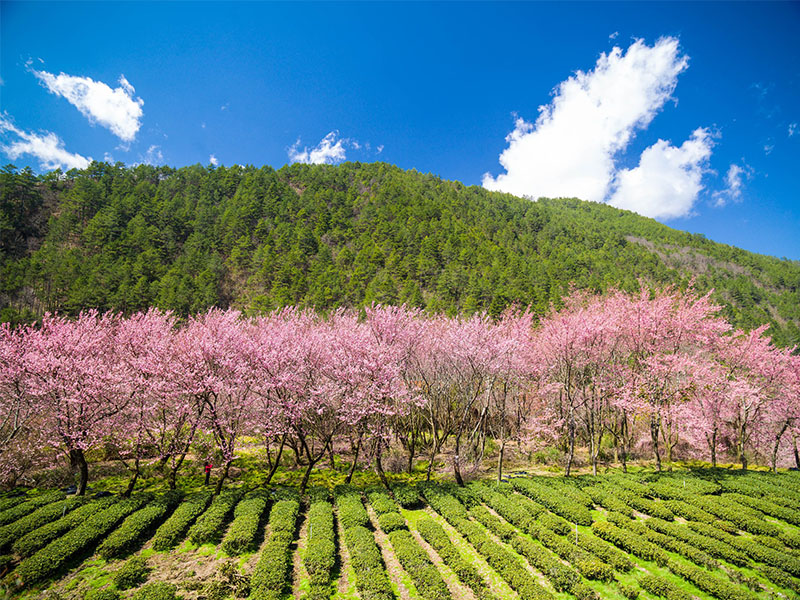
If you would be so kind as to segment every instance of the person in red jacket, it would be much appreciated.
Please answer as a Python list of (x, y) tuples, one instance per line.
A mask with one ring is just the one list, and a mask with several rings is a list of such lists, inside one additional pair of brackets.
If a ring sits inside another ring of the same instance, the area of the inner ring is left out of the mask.
[(210, 476), (212, 467), (213, 467), (212, 463), (210, 461), (206, 461), (204, 470), (205, 472), (205, 485), (208, 485), (209, 483)]

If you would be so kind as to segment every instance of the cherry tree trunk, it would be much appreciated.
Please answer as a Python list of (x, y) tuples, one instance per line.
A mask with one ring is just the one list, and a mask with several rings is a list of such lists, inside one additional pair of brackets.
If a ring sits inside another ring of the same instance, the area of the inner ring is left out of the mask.
[(230, 464), (231, 461), (226, 461), (224, 465), (222, 473), (216, 484), (214, 495), (216, 496), (221, 493), (224, 482), (228, 476), (229, 472)]
[(460, 467), (460, 434), (456, 437), (455, 448), (455, 452), (453, 460), (453, 465), (454, 477), (458, 485), (462, 487), (465, 485), (461, 474)]
[(501, 443), (499, 452), (498, 461), (498, 465), (497, 478), (498, 482), (502, 481), (503, 469), (504, 452), (506, 444), (506, 440), (504, 438)]
[(412, 434), (410, 442), (408, 448), (408, 454), (407, 473), (411, 474), (413, 470), (413, 463), (415, 455), (416, 443), (416, 435)]
[(134, 463), (134, 467), (126, 489), (123, 493), (122, 496), (126, 498), (130, 497), (134, 489), (139, 477), (140, 473), (140, 460), (138, 456), (137, 456)]
[(771, 462), (772, 473), (777, 473), (777, 459), (779, 450), (780, 442), (784, 433), (788, 429), (789, 421), (785, 421), (781, 429), (776, 433), (772, 451)]
[(565, 472), (565, 476), (569, 476), (574, 458), (576, 428), (574, 419), (574, 415), (570, 409), (570, 414), (568, 426), (568, 454)]
[(363, 434), (360, 434), (358, 440), (357, 444), (354, 450), (353, 462), (352, 463), (347, 476), (345, 480), (345, 484), (350, 484), (355, 471), (357, 467), (359, 455), (362, 443)]
[(79, 496), (85, 495), (88, 481), (88, 465), (84, 453), (82, 449), (72, 449), (69, 454), (71, 467), (78, 470), (79, 477), (79, 481), (76, 494)]
[(264, 486), (269, 485), (279, 466), (283, 450), (285, 445), (287, 434), (284, 433), (280, 444), (278, 449), (277, 454), (265, 481)]
[(382, 466), (381, 457), (381, 452), (382, 451), (378, 450), (375, 455), (375, 469), (382, 483), (387, 490), (391, 489), (390, 488), (389, 483), (386, 476)]
[(800, 452), (798, 449), (797, 438), (794, 434), (792, 437), (793, 443), (793, 449), (795, 461), (795, 465), (797, 469), (800, 469)]
[(660, 425), (658, 417), (654, 415), (651, 419), (650, 427), (651, 439), (653, 446), (654, 457), (656, 462), (656, 467), (658, 472), (662, 472), (662, 467), (659, 446), (659, 433)]

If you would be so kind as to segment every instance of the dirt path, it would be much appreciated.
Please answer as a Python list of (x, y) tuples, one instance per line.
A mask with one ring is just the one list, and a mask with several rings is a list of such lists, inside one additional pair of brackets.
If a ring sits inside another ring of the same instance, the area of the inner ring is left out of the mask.
[(452, 569), (446, 565), (436, 552), (422, 537), (417, 530), (409, 526), (409, 530), (423, 549), (426, 551), (430, 559), (440, 572), (451, 594), (452, 598), (459, 600), (476, 600), (474, 594), (470, 588), (461, 583), (458, 577)]
[(292, 592), (294, 600), (299, 600), (301, 597), (301, 584), (308, 581), (309, 577), (303, 562), (303, 558), (305, 554), (309, 521), (307, 512), (301, 517), (302, 521), (295, 549), (293, 553), (293, 567)]
[(377, 524), (377, 516), (371, 507), (367, 503), (366, 507), (374, 530), (375, 539), (381, 551), (387, 574), (390, 580), (394, 585), (397, 594), (399, 592), (400, 600), (407, 600), (418, 599), (419, 595), (410, 591), (411, 584), (410, 579), (400, 564), (393, 551), (387, 535), (380, 530)]
[(443, 527), (453, 543), (466, 561), (474, 566), (496, 596), (505, 600), (511, 600), (519, 598), (518, 594), (491, 568), (485, 560), (469, 543), (465, 538), (442, 517), (431, 508), (426, 506), (425, 510), (431, 518)]
[(344, 538), (344, 531), (341, 525), (336, 508), (334, 504), (335, 527), (336, 535), (336, 543), (338, 550), (338, 563), (339, 575), (338, 577), (335, 598), (352, 598), (356, 597), (354, 582), (350, 582), (350, 559)]

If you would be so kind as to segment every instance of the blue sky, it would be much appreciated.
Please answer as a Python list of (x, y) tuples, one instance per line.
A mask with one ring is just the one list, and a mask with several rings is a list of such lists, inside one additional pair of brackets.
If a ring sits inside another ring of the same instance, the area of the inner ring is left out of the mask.
[(90, 159), (179, 166), (198, 163), (280, 165), (293, 161), (383, 161), (465, 182), (534, 197), (545, 195), (577, 196), (632, 209), (676, 227), (761, 253), (800, 259), (800, 3), (331, 3), (5, 3), (0, 4), (0, 159), (41, 172), (57, 166), (79, 165)]

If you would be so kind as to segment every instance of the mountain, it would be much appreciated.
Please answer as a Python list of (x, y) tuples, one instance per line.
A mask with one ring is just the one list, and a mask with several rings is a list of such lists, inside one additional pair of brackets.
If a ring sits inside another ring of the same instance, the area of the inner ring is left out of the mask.
[(726, 317), (745, 329), (769, 322), (773, 338), (780, 346), (800, 343), (800, 262), (759, 255), (664, 226), (651, 219), (602, 204), (572, 199), (524, 199), (384, 164), (292, 165), (276, 170), (269, 167), (162, 167), (93, 163), (86, 170), (40, 176), (9, 166), (0, 171), (0, 319), (8, 321), (31, 320), (46, 310), (73, 313), (88, 307), (134, 311), (154, 305), (186, 315), (216, 305), (259, 311), (287, 305), (313, 306), (320, 309), (373, 303), (404, 303), (450, 313), (486, 310), (494, 314), (517, 302), (542, 313), (573, 287), (598, 291), (613, 287), (635, 290), (640, 280), (712, 290)]

